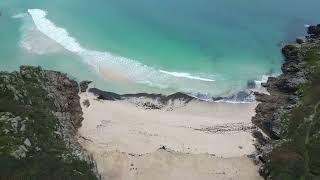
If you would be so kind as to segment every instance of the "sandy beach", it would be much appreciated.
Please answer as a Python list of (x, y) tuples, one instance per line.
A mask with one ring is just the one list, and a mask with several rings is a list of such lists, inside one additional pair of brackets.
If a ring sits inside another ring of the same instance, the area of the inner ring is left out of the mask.
[(212, 103), (193, 100), (186, 104), (175, 103), (171, 106), (153, 110), (140, 107), (137, 99), (113, 101), (98, 100), (92, 93), (81, 93), (81, 102), (89, 100), (91, 106), (87, 107), (82, 104), (84, 115), (84, 120), (79, 131), (79, 140), (83, 147), (92, 154), (97, 163), (98, 169), (104, 179), (125, 180), (173, 179), (247, 179), (261, 179), (258, 174), (258, 167), (246, 156), (253, 153), (255, 149), (253, 145), (254, 139), (251, 135), (252, 126), (251, 118), (254, 113), (255, 103), (232, 104), (228, 103)]

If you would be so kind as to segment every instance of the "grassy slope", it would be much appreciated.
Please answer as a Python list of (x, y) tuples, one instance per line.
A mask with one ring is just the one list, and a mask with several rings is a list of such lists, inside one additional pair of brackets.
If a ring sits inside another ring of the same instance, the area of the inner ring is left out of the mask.
[[(0, 72), (0, 179), (83, 179), (97, 179), (96, 175), (92, 172), (93, 167), (93, 163), (89, 163), (72, 154), (72, 152), (66, 145), (59, 130), (59, 126), (57, 118), (51, 113), (55, 111), (54, 100), (48, 94), (46, 87), (48, 80), (40, 76), (26, 77), (22, 76), (18, 73), (12, 73)], [(13, 152), (19, 149), (26, 149), (25, 157), (20, 159), (12, 156)], [(33, 70), (36, 74), (40, 74), (40, 68), (34, 68)], [(31, 142), (31, 146), (25, 145), (26, 138)]]
[(308, 179), (320, 179), (320, 42), (318, 42), (313, 45), (306, 47), (304, 51), (304, 59), (308, 65), (308, 69), (311, 71), (310, 80), (300, 88), (301, 98), (299, 105), (288, 113), (284, 114), (282, 118), (283, 132), (283, 140), (277, 142), (273, 151), (270, 156), (270, 160), (267, 162), (266, 167), (273, 179), (280, 180), (292, 180), (297, 179), (301, 180)]

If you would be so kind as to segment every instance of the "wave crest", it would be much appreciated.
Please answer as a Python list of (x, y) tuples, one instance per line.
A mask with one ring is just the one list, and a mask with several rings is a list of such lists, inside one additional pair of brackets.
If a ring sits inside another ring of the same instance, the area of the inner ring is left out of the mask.
[(162, 70), (158, 70), (161, 72), (165, 74), (168, 74), (175, 77), (181, 78), (185, 78), (193, 80), (197, 80), (210, 82), (214, 82), (215, 80), (210, 79), (206, 78), (204, 78), (197, 76), (192, 76), (192, 75), (188, 73), (178, 72), (171, 72)]
[[(215, 81), (205, 77), (200, 77), (192, 75), (188, 73), (180, 72), (170, 72), (153, 68), (154, 67), (147, 66), (135, 60), (119, 56), (114, 55), (109, 52), (103, 52), (87, 49), (81, 46), (79, 42), (74, 38), (70, 36), (68, 32), (64, 29), (56, 26), (53, 22), (46, 18), (47, 12), (43, 10), (39, 9), (29, 9), (28, 12), (31, 16), (37, 29), (47, 36), (51, 39), (55, 41), (67, 50), (74, 53), (78, 55), (98, 71), (104, 66), (108, 69), (115, 71), (119, 74), (125, 76), (125, 79), (129, 79), (137, 83), (143, 83), (154, 87), (158, 87), (165, 84), (165, 87), (169, 87), (174, 84), (176, 91), (183, 91), (187, 92), (202, 91), (190, 86), (186, 80), (190, 80), (198, 81), (204, 83), (209, 83)], [(177, 79), (172, 79), (172, 76), (180, 78)]]

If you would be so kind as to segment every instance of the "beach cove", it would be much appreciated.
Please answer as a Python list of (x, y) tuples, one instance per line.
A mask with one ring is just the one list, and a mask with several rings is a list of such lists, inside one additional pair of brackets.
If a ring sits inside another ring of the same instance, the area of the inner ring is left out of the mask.
[(161, 105), (158, 100), (145, 97), (132, 97), (125, 100), (102, 100), (92, 93), (87, 92), (80, 94), (84, 116), (84, 120), (79, 131), (79, 141), (86, 150), (91, 153), (96, 161), (98, 170), (104, 179), (138, 179), (142, 180), (153, 179), (204, 179), (261, 179), (258, 173), (258, 168), (248, 156), (254, 153), (255, 149), (254, 145), (255, 141), (251, 134), (254, 128), (250, 118), (254, 115), (255, 103), (232, 104), (228, 103), (211, 103), (194, 99), (187, 101), (179, 99), (169, 100), (169, 104)]

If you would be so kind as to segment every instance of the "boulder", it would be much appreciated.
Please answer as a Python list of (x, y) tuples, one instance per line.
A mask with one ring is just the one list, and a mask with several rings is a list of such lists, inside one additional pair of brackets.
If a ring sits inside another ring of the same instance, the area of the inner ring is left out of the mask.
[(89, 84), (93, 83), (91, 82), (93, 81), (81, 81), (80, 84), (80, 92), (86, 92), (88, 88)]
[(308, 27), (308, 29), (307, 33), (311, 35), (312, 38), (320, 37), (320, 24), (316, 25), (312, 25)]
[(300, 53), (299, 47), (295, 46), (297, 45), (293, 45), (289, 44), (291, 45), (287, 45), (282, 48), (282, 53), (284, 56), (286, 61), (291, 60), (295, 60), (299, 59)]
[(31, 143), (29, 139), (27, 138), (24, 142), (24, 144), (28, 147), (32, 146), (31, 145)]
[(298, 44), (302, 44), (306, 42), (304, 38), (297, 38), (296, 41)]
[(83, 105), (88, 108), (90, 105), (90, 103), (88, 99), (87, 99), (83, 101)]

